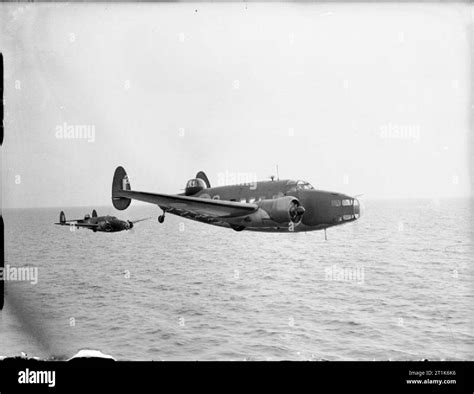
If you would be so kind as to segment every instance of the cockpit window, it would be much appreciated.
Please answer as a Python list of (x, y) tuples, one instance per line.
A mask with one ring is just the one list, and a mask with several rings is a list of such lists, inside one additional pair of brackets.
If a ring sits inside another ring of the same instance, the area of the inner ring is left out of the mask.
[(312, 185), (305, 181), (300, 180), (300, 181), (297, 182), (297, 187), (296, 185), (297, 190), (312, 190), (315, 188)]
[(349, 199), (343, 199), (342, 201), (342, 205), (345, 206), (352, 206), (353, 204), (353, 200)]
[(337, 200), (332, 200), (331, 202), (331, 206), (336, 207), (342, 206), (341, 205), (341, 201), (336, 199)]

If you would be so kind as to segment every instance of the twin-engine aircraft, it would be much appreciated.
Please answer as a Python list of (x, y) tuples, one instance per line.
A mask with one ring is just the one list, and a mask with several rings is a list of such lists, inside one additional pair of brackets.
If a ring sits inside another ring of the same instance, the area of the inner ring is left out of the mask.
[(112, 201), (115, 209), (124, 210), (130, 205), (132, 199), (158, 205), (164, 213), (157, 218), (161, 224), (165, 218), (165, 213), (169, 213), (193, 220), (239, 231), (246, 230), (268, 232), (296, 232), (320, 230), (354, 221), (360, 217), (360, 207), (357, 199), (343, 194), (314, 189), (308, 182), (291, 180), (277, 180), (261, 181), (251, 184), (212, 187), (205, 173), (201, 171), (192, 179), (187, 182), (184, 193), (173, 195), (136, 191), (131, 190), (129, 179), (123, 167), (117, 167), (114, 174), (112, 188)]
[(98, 216), (96, 210), (92, 210), (92, 216), (86, 214), (83, 219), (66, 220), (65, 214), (62, 210), (60, 213), (60, 218), (59, 223), (54, 223), (57, 225), (63, 225), (71, 226), (79, 228), (86, 228), (91, 230), (94, 232), (117, 232), (125, 230), (129, 230), (133, 228), (134, 224), (149, 218), (132, 221), (127, 221), (121, 220), (114, 216)]

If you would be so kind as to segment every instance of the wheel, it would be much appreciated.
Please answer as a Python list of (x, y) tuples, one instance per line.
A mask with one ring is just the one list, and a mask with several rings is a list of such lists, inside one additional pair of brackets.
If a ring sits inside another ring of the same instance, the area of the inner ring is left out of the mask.
[(164, 215), (160, 215), (158, 218), (158, 222), (161, 223), (165, 222), (164, 221)]

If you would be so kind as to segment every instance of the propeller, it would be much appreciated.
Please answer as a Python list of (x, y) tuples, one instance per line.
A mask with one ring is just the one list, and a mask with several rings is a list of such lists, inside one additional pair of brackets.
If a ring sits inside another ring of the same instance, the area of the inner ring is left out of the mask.
[(106, 221), (104, 226), (103, 227), (104, 230), (107, 231), (111, 231), (113, 228), (112, 224), (107, 221)]
[(299, 223), (301, 220), (305, 212), (305, 208), (302, 206), (300, 204), (297, 200), (295, 200), (291, 202), (291, 206), (289, 210), (290, 217), (292, 222), (295, 223)]
[(134, 224), (139, 222), (151, 219), (151, 217), (146, 217), (148, 218), (145, 218), (133, 221), (129, 220), (127, 220), (127, 222), (129, 226), (129, 229), (133, 234), (135, 230), (134, 228)]

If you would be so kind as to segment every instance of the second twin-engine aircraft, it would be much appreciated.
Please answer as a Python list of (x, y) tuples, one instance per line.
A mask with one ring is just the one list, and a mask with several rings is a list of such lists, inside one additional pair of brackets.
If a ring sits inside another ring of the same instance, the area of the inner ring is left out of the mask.
[(360, 207), (357, 199), (343, 194), (318, 190), (305, 181), (279, 180), (261, 181), (249, 184), (212, 187), (205, 173), (201, 171), (192, 179), (187, 182), (184, 193), (173, 195), (137, 191), (131, 190), (129, 179), (123, 167), (117, 167), (114, 174), (112, 188), (112, 203), (117, 210), (125, 210), (134, 199), (158, 205), (164, 212), (157, 219), (162, 224), (164, 220), (166, 212), (193, 220), (240, 231), (245, 230), (269, 232), (296, 232), (320, 230), (354, 221), (360, 217)]
[(95, 208), (92, 212), (92, 216), (86, 214), (83, 219), (66, 220), (65, 214), (62, 210), (60, 213), (60, 219), (58, 223), (54, 223), (57, 225), (65, 225), (80, 228), (86, 228), (91, 230), (94, 232), (117, 232), (125, 230), (129, 230), (133, 228), (134, 224), (141, 221), (149, 219), (149, 218), (132, 221), (127, 221), (121, 220), (114, 216), (98, 216)]

